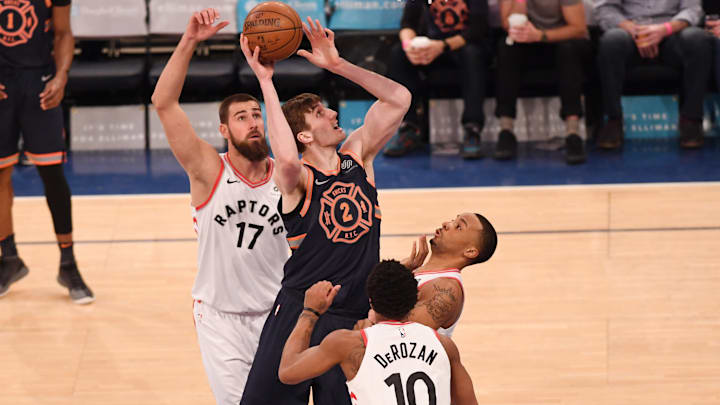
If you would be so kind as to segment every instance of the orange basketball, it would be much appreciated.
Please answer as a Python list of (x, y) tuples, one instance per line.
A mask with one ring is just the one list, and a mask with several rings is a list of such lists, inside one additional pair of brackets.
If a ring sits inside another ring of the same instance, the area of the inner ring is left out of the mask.
[(284, 59), (295, 53), (299, 46), (303, 36), (301, 21), (297, 12), (288, 4), (276, 1), (262, 2), (256, 6), (248, 13), (243, 26), (243, 34), (247, 37), (250, 50), (254, 50), (256, 46), (260, 46), (260, 60), (264, 62), (277, 61)]

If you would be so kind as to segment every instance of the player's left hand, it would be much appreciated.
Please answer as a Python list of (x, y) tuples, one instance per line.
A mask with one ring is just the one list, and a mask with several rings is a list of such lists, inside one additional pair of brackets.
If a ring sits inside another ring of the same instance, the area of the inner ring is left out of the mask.
[(325, 313), (331, 305), (341, 286), (337, 285), (333, 286), (329, 281), (319, 281), (309, 288), (305, 293), (304, 306), (313, 309), (321, 314)]
[(406, 258), (401, 260), (400, 263), (411, 271), (415, 270), (423, 264), (429, 252), (426, 236), (424, 234), (418, 238), (418, 241), (414, 242), (410, 256)]
[(259, 81), (271, 79), (274, 73), (274, 62), (264, 63), (260, 62), (259, 58), (260, 50), (259, 46), (256, 46), (254, 50), (250, 50), (247, 37), (241, 34), (240, 43), (242, 51), (249, 65), (255, 74)]
[(312, 53), (302, 49), (297, 51), (297, 55), (304, 57), (310, 62), (319, 67), (330, 70), (339, 64), (342, 60), (336, 47), (334, 41), (334, 32), (329, 29), (322, 27), (318, 19), (314, 21), (308, 16), (308, 23), (302, 23), (304, 33), (310, 42)]
[(360, 330), (373, 326), (373, 322), (366, 318), (357, 321), (353, 328), (353, 330)]
[(527, 43), (540, 42), (542, 38), (542, 32), (538, 29), (529, 21), (521, 26), (510, 27), (509, 31), (509, 35), (515, 42), (520, 43)]
[(59, 106), (64, 96), (65, 87), (67, 82), (67, 74), (57, 74), (54, 78), (47, 82), (43, 91), (39, 95), (41, 109), (46, 111)]

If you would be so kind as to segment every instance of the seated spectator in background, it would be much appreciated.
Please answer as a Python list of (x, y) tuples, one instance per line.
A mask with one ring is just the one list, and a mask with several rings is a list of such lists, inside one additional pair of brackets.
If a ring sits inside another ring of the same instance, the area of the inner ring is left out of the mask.
[(704, 0), (703, 5), (706, 16), (705, 17), (705, 29), (714, 37), (715, 49), (715, 68), (716, 86), (720, 88), (720, 0)]
[[(487, 55), (486, 36), (487, 32), (488, 8), (487, 0), (444, 0), (440, 1), (408, 0), (405, 5), (399, 35), (401, 42), (393, 48), (388, 73), (389, 77), (407, 87), (413, 95), (413, 102), (397, 133), (384, 150), (384, 154), (390, 156), (400, 156), (423, 145), (427, 135), (423, 133), (427, 120), (427, 113), (420, 119), (417, 110), (425, 101), (427, 84), (423, 83), (421, 76), (435, 69), (451, 67), (457, 68), (462, 81), (462, 89), (465, 108), (462, 117), (464, 136), (462, 154), (464, 158), (478, 158), (482, 156), (480, 150), (481, 134), (485, 119), (483, 109), (485, 93), (485, 76)], [(420, 36), (428, 37), (429, 41), (414, 39)]]
[(583, 0), (501, 0), (500, 7), (501, 22), (508, 35), (500, 41), (498, 50), (497, 97), (496, 115), (500, 120), (501, 129), (494, 153), (495, 159), (510, 159), (516, 157), (517, 141), (514, 131), (514, 120), (516, 116), (516, 105), (524, 71), (530, 66), (554, 64), (557, 74), (561, 104), (560, 115), (566, 124), (565, 141), (565, 151), (566, 161), (571, 164), (581, 163), (585, 161), (584, 143), (578, 134), (579, 130), (579, 120), (582, 115), (582, 91), (585, 67), (591, 57), (591, 48), (587, 27)]
[(683, 148), (697, 148), (703, 145), (703, 100), (707, 89), (711, 60), (711, 47), (709, 37), (698, 25), (703, 15), (700, 0), (674, 0), (652, 1), (626, 0), (598, 0), (595, 5), (595, 16), (604, 32), (599, 42), (598, 67), (600, 72), (603, 95), (603, 106), (607, 121), (597, 139), (598, 146), (607, 149), (614, 149), (621, 146), (624, 138), (621, 98), (626, 68), (651, 60), (683, 70), (683, 87), (680, 99), (679, 142)]

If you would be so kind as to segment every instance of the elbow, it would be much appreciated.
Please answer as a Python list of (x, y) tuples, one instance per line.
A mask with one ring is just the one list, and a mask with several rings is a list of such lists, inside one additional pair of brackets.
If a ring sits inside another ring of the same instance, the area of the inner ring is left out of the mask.
[(393, 98), (394, 98), (400, 107), (402, 107), (405, 112), (409, 109), (412, 101), (412, 95), (408, 89), (404, 86), (400, 86)]
[(169, 105), (171, 103), (168, 103), (166, 99), (165, 101), (162, 96), (157, 93), (157, 91), (155, 91), (151, 97), (151, 101), (156, 110), (158, 111), (166, 109)]
[(298, 381), (291, 376), (286, 367), (281, 366), (278, 371), (278, 377), (280, 381), (284, 384), (289, 385), (294, 385), (299, 383), (301, 381)]

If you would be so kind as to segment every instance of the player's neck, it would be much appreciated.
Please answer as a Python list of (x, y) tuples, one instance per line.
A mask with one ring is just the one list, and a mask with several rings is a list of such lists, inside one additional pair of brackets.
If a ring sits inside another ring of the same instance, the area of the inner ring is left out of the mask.
[(302, 156), (304, 160), (311, 164), (312, 166), (321, 171), (326, 172), (331, 172), (338, 169), (340, 159), (334, 147), (318, 147), (316, 148), (310, 148), (305, 151)]
[(268, 158), (258, 161), (251, 161), (236, 151), (229, 150), (227, 156), (236, 170), (249, 181), (253, 183), (259, 182), (267, 177), (267, 172), (269, 168), (269, 160)]
[(442, 255), (432, 254), (426, 263), (422, 266), (413, 271), (414, 274), (418, 274), (430, 272), (435, 272), (445, 270), (450, 270), (455, 269), (462, 270), (465, 262), (464, 258), (447, 257)]

